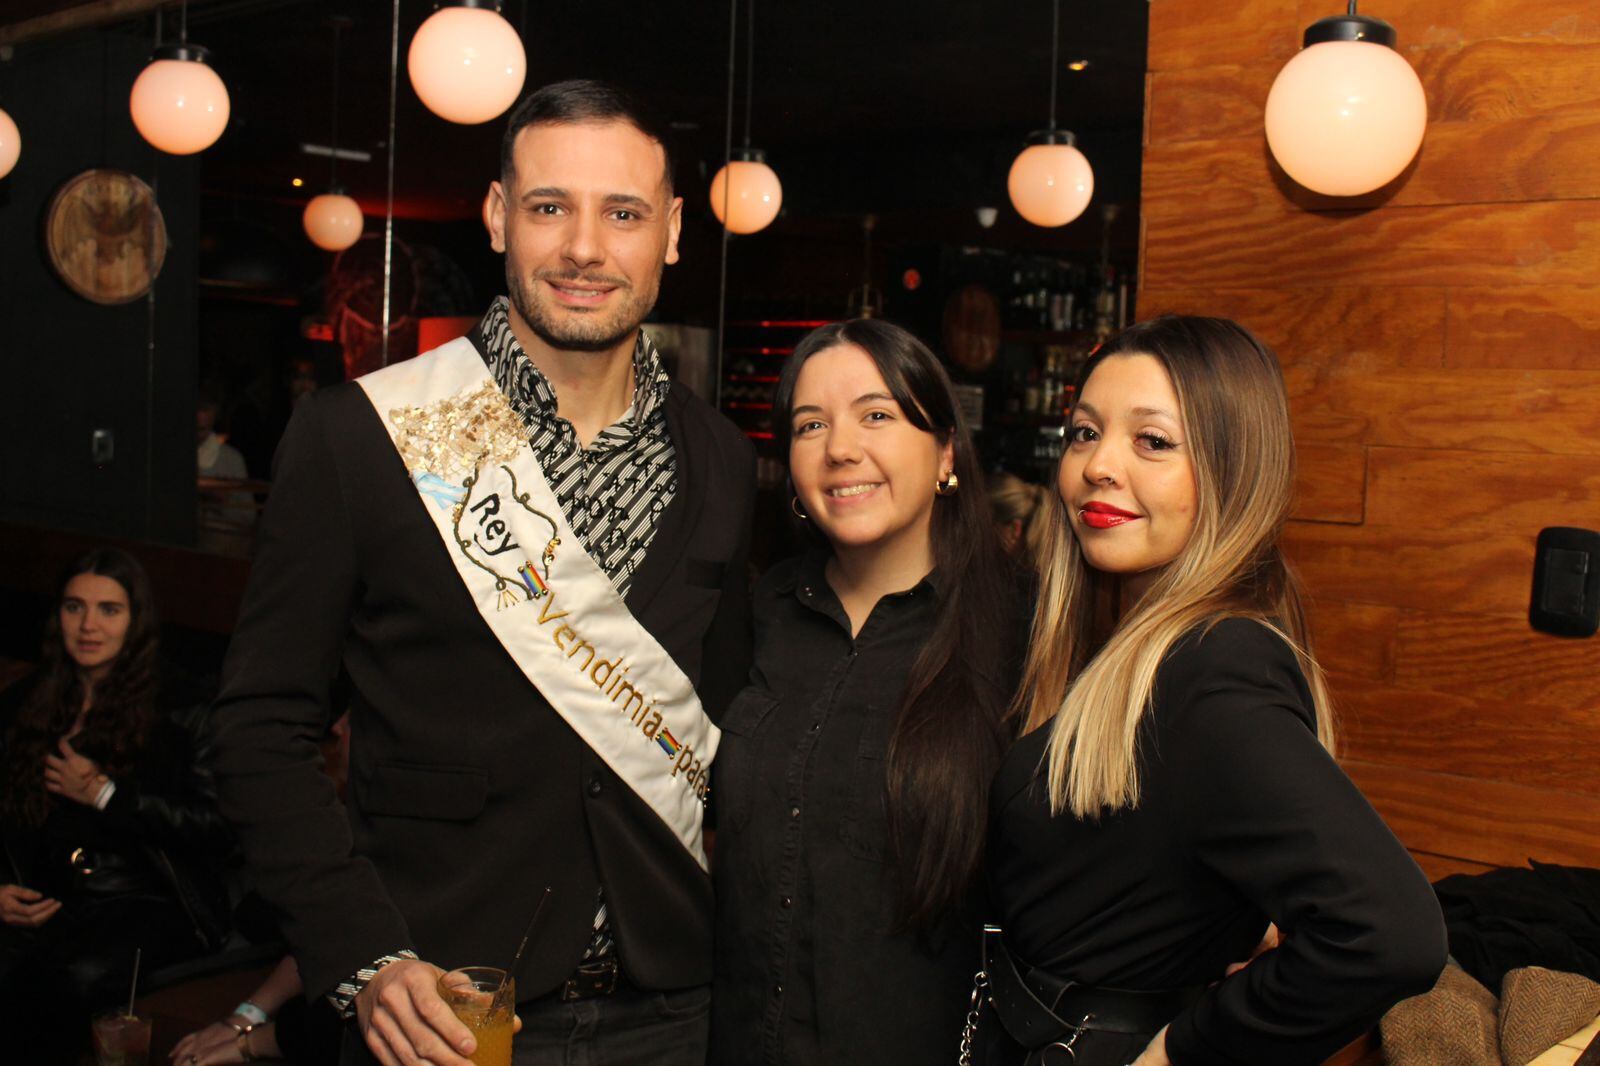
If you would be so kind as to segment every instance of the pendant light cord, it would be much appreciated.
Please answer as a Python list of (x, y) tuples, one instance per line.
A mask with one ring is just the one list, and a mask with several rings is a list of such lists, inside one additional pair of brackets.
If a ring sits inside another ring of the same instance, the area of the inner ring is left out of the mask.
[(1053, 133), (1056, 129), (1056, 112), (1059, 62), (1059, 46), (1060, 0), (1053, 0), (1052, 40), (1050, 74), (1050, 100), (1048, 129)]
[(180, 43), (186, 45), (187, 43), (187, 0), (183, 0), (183, 2), (180, 6)]
[(734, 116), (735, 72), (737, 49), (737, 13), (739, 0), (730, 0), (729, 39), (725, 126), (724, 177), (719, 283), (718, 322), (715, 357), (715, 375), (713, 385), (713, 406), (720, 409), (723, 380), (724, 355), (726, 343), (726, 320), (729, 231), (727, 224), (731, 201), (731, 170)]
[(743, 146), (747, 149), (751, 146), (751, 129), (753, 105), (754, 59), (754, 12), (755, 0), (748, 0), (747, 23), (746, 91)]
[(381, 311), (381, 344), (380, 365), (386, 367), (389, 363), (394, 227), (395, 145), (398, 59), (400, 28), (400, 0), (392, 0), (391, 63), (389, 91), (388, 142), (386, 208), (383, 261), (383, 299)]
[(337, 187), (337, 165), (339, 154), (339, 112), (340, 90), (340, 60), (341, 24), (336, 18), (333, 23), (334, 51), (332, 90), (330, 174), (329, 184), (330, 192)]

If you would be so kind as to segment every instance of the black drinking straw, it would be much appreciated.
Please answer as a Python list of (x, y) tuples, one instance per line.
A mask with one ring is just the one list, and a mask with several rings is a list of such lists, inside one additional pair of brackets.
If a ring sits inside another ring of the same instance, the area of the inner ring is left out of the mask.
[(507, 970), (507, 981), (502, 983), (492, 1002), (491, 1009), (499, 1003), (500, 996), (516, 971), (517, 966), (527, 947), (536, 924), (544, 906), (551, 893), (551, 888), (546, 885), (517, 950)]

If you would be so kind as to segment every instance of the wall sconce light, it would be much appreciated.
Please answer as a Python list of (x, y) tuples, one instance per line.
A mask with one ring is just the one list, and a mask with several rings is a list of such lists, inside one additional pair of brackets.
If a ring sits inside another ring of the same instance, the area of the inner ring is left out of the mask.
[(408, 50), (407, 65), (411, 85), (427, 109), (445, 120), (461, 124), (480, 124), (503, 114), (519, 98), (526, 77), (526, 54), (516, 30), (501, 16), (499, 0), (454, 0), (441, 6), (419, 28)]
[(1356, 14), (1356, 0), (1350, 0), (1347, 15), (1319, 19), (1304, 31), (1303, 49), (1282, 68), (1269, 93), (1265, 110), (1266, 137), (1273, 156), (1293, 180), (1311, 190), (1330, 196), (1355, 196), (1380, 188), (1402, 173), (1420, 148), (1427, 121), (1427, 103), (1419, 77), (1396, 48), (1397, 33), (1386, 21)]

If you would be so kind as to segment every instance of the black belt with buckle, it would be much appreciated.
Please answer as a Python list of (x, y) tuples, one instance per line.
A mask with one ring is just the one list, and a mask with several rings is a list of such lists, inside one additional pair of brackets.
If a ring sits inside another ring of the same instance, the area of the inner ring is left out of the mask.
[(559, 992), (559, 999), (564, 1002), (610, 995), (616, 991), (619, 983), (619, 967), (616, 955), (610, 955), (603, 958), (584, 961), (564, 983)]

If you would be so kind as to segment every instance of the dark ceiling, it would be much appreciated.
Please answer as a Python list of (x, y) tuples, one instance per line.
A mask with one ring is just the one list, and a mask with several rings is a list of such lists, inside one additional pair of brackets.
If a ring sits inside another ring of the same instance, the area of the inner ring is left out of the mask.
[[(1005, 171), (1029, 131), (1044, 126), (1049, 104), (1050, 0), (809, 0), (803, 4), (760, 0), (756, 7), (753, 137), (784, 181), (787, 220), (878, 213), (938, 214), (1003, 203)], [(371, 163), (340, 163), (340, 179), (368, 210), (381, 211), (385, 193), (391, 5), (383, 0), (220, 0), (191, 6), (188, 36), (209, 49), (231, 92), (232, 116), (225, 135), (203, 158), (203, 183), (212, 195), (302, 200), (327, 184), (327, 161), (302, 155), (300, 143), (329, 141), (333, 54), (329, 15), (349, 15), (355, 23), (343, 33), (340, 143), (373, 153)], [(729, 6), (707, 0), (622, 0), (600, 3), (506, 0), (504, 15), (522, 32), (529, 58), (528, 86), (577, 75), (614, 79), (652, 97), (676, 129), (680, 187), (692, 212), (703, 212), (706, 183), (723, 156)], [(1097, 203), (1137, 200), (1147, 0), (1062, 0), (1060, 125), (1075, 130), (1097, 173)], [(462, 128), (425, 111), (407, 82), (403, 63), (410, 38), (433, 6), (425, 0), (401, 0), (396, 150), (396, 210), (403, 218), (473, 218), (496, 165), (501, 122)], [(176, 9), (167, 9), (165, 35), (175, 36)], [(1077, 58), (1090, 61), (1081, 74), (1064, 68)], [(737, 122), (742, 122), (744, 82), (740, 72)]]

